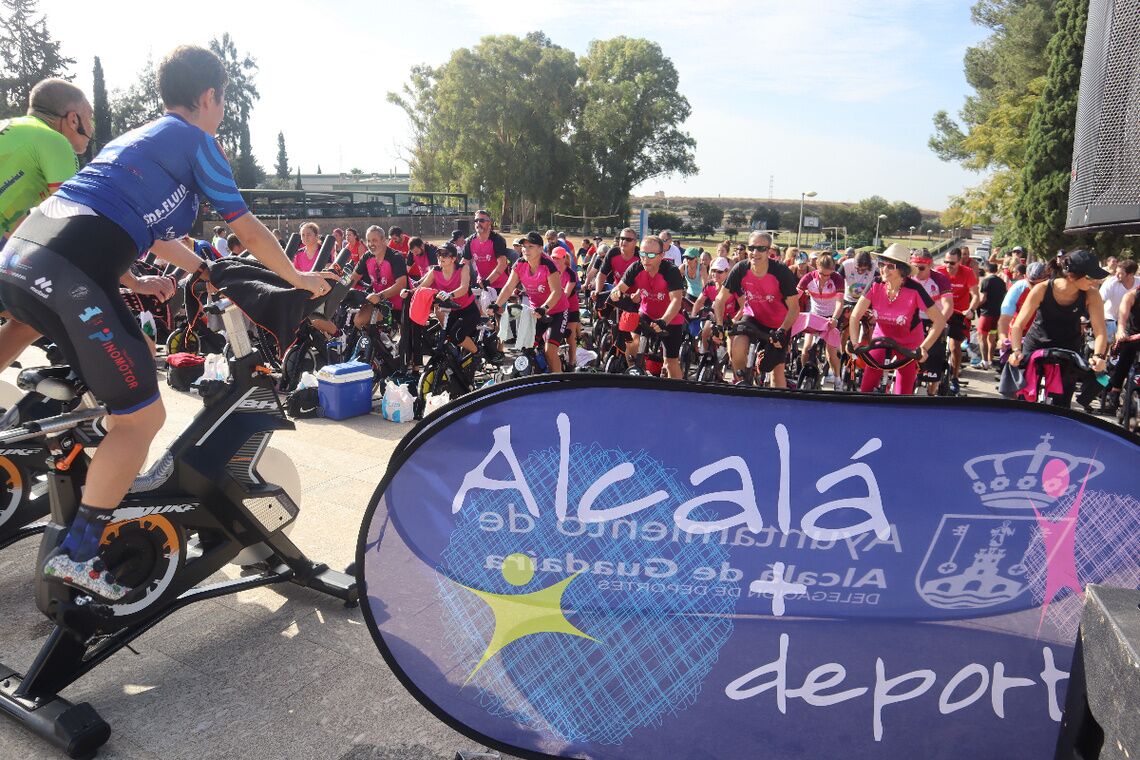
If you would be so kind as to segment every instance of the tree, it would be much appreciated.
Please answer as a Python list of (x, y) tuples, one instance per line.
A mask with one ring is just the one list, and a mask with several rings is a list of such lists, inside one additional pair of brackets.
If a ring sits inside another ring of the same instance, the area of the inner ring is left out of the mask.
[(277, 140), (278, 146), (277, 157), (275, 166), (276, 178), (283, 180), (287, 180), (290, 174), (284, 136), (282, 131), (279, 131)]
[(76, 60), (62, 56), (59, 42), (53, 40), (48, 30), (45, 16), (36, 17), (37, 7), (36, 0), (2, 0), (1, 6), (6, 12), (0, 22), (0, 119), (26, 113), (30, 91), (34, 85), (45, 78), (56, 77), (71, 79), (67, 74), (69, 66)]
[(760, 222), (765, 223), (765, 229), (770, 230), (779, 229), (781, 226), (781, 214), (779, 210), (775, 208), (767, 206), (760, 206), (753, 210), (749, 220), (753, 224)]
[(455, 50), (448, 61), (438, 68), (416, 67), (402, 94), (389, 93), (388, 99), (406, 112), (414, 130), (410, 161), (417, 189), (436, 189), (458, 186), (500, 208), (500, 219), (507, 220), (541, 206), (550, 209), (562, 199), (571, 165), (568, 139), (578, 107), (575, 86), (580, 74), (573, 52), (553, 44), (543, 33), (532, 33), (523, 38), (510, 35), (483, 37), (475, 47)]
[(737, 227), (747, 224), (749, 220), (747, 215), (742, 209), (730, 209), (725, 216), (728, 224)]
[(689, 116), (691, 109), (688, 101), (678, 90), (679, 79), (673, 64), (655, 41), (623, 37), (591, 42), (586, 56), (581, 60), (582, 80), (579, 86), (582, 107), (571, 142), (574, 159), (574, 186), (577, 206), (599, 213), (628, 214), (628, 196), (633, 187), (652, 178), (676, 173), (685, 176), (695, 174), (697, 169), (694, 157), (695, 141), (679, 127)]
[(1077, 105), (1088, 11), (1088, 0), (1060, 0), (1056, 14), (1057, 30), (1046, 50), (1049, 67), (1045, 85), (1030, 120), (1025, 163), (1018, 180), (1012, 210), (1012, 226), (1024, 246), (1044, 256), (1073, 242), (1063, 235), (1071, 168)]
[(252, 155), (248, 125), (242, 125), (239, 137), (239, 148), (234, 167), (234, 180), (239, 188), (255, 188), (265, 180), (265, 173)]
[(710, 232), (717, 227), (721, 226), (724, 214), (724, 210), (715, 204), (707, 201), (699, 201), (693, 205), (690, 216), (693, 220), (695, 227), (708, 229)]
[(315, 172), (319, 175), (322, 174), (322, 170), (320, 164), (318, 164), (317, 167), (317, 172)]
[(901, 232), (909, 232), (910, 228), (914, 227), (916, 231), (922, 226), (922, 214), (920, 209), (913, 205), (903, 201), (899, 201), (891, 205), (890, 211), (888, 212), (890, 217), (889, 221), (893, 222), (891, 229)]
[(302, 190), (303, 188), (301, 177), (300, 167), (298, 165), (296, 173), (295, 190)]
[(650, 230), (659, 231), (666, 229), (675, 230), (680, 230), (684, 224), (681, 216), (667, 211), (651, 211), (648, 217), (648, 224)]
[(93, 78), (93, 112), (94, 132), (89, 148), (92, 156), (98, 153), (100, 149), (110, 141), (112, 132), (112, 121), (111, 110), (105, 83), (103, 70), (100, 59), (97, 55), (94, 59)]
[(217, 133), (219, 141), (229, 156), (239, 155), (243, 128), (247, 129), (250, 115), (254, 104), (260, 97), (254, 81), (258, 67), (254, 58), (248, 55), (241, 55), (229, 33), (225, 31), (220, 38), (210, 40), (209, 47), (222, 61), (229, 79), (226, 89), (226, 110)]
[(135, 82), (124, 91), (115, 91), (110, 100), (111, 124), (111, 134), (112, 138), (160, 117), (165, 111), (157, 86), (157, 77), (152, 58), (149, 55)]
[[(989, 172), (988, 178), (952, 201), (967, 223), (992, 223), (1009, 217), (1013, 197), (1011, 190), (1024, 164), (1029, 121), (1043, 88), (1048, 59), (1041, 55), (1056, 29), (1054, 12), (1059, 0), (978, 0), (972, 8), (974, 22), (993, 32), (978, 45), (968, 49), (964, 61), (965, 77), (975, 92), (967, 98), (959, 114), (960, 123), (941, 110), (934, 117), (935, 133), (928, 142), (931, 148), (942, 160), (959, 162), (971, 170)], [(994, 241), (1002, 240), (1003, 233), (1000, 227)]]

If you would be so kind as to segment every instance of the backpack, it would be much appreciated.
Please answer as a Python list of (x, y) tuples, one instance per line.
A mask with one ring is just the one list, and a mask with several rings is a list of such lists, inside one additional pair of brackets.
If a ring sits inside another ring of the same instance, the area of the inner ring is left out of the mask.
[(295, 390), (286, 397), (284, 406), (286, 414), (291, 418), (313, 418), (321, 416), (321, 411), (318, 390), (317, 388), (305, 388)]
[(204, 357), (186, 352), (179, 352), (167, 357), (168, 372), (167, 379), (168, 385), (176, 390), (183, 391), (191, 390), (195, 381), (199, 379), (204, 373)]

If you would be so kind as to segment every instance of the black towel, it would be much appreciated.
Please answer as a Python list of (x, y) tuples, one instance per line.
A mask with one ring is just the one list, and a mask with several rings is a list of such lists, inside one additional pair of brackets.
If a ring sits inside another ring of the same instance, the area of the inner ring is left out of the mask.
[(209, 265), (210, 282), (243, 311), (249, 319), (276, 342), (278, 360), (296, 339), (298, 327), (315, 306), (316, 302), (310, 301), (310, 292), (295, 288), (258, 261), (244, 258), (228, 257)]

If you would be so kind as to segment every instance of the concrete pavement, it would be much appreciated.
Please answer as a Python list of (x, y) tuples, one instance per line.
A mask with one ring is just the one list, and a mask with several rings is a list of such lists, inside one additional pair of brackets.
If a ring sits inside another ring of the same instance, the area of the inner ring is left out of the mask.
[[(112, 726), (112, 736), (99, 757), (136, 760), (211, 758), (343, 758), (452, 759), (457, 749), (479, 749), (478, 745), (444, 726), (404, 690), (379, 656), (358, 609), (348, 611), (338, 601), (290, 584), (250, 591), (200, 603), (176, 613), (134, 643), (135, 652), (123, 650), (62, 693), (73, 702), (89, 701)], [(272, 443), (297, 463), (302, 485), (301, 513), (291, 537), (311, 558), (341, 569), (353, 559), (360, 522), (396, 444), (412, 426), (393, 424), (373, 415), (340, 422), (300, 419), (295, 432), (276, 433)], [(0, 553), (0, 662), (25, 670), (51, 628), (31, 600), (31, 576), (38, 542), (29, 539)], [(6, 719), (0, 719), (0, 758), (58, 758), (64, 756)], [(201, 407), (197, 395), (177, 393), (162, 385), (169, 418), (151, 453), (156, 456)], [(993, 395), (992, 373), (968, 371), (970, 395)], [(43, 360), (34, 348), (24, 356), (26, 367)], [(7, 370), (0, 377), (14, 382), (15, 370)]]

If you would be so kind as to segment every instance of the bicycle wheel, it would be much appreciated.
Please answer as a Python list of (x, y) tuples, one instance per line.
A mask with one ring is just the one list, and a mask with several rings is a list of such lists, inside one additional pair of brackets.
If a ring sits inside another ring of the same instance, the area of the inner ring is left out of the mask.
[(320, 358), (316, 347), (310, 344), (298, 343), (291, 347), (282, 360), (282, 377), (281, 381), (282, 391), (289, 392), (295, 389), (300, 380), (302, 374), (306, 372), (315, 372), (320, 365)]
[(607, 374), (623, 374), (627, 368), (627, 364), (623, 355), (613, 351), (607, 358), (603, 367), (603, 372)]
[(690, 379), (693, 368), (694, 347), (692, 338), (687, 338), (682, 344), (680, 348), (679, 361), (682, 374), (681, 379)]

